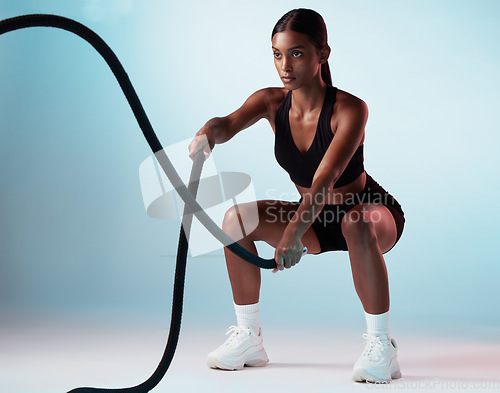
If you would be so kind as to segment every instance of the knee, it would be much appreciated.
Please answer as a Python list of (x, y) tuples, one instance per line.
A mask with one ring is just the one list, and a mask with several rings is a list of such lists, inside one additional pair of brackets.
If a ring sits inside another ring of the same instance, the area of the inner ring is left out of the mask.
[(377, 236), (374, 223), (371, 218), (370, 214), (366, 211), (362, 209), (352, 209), (343, 218), (341, 226), (342, 232), (345, 238), (348, 243), (353, 242), (365, 244), (370, 243), (377, 243)]
[[(256, 227), (254, 207), (250, 204), (243, 203), (235, 205), (228, 209), (225, 214), (222, 225), (222, 229), (231, 237), (235, 240), (239, 240), (251, 233)], [(258, 215), (257, 220), (258, 222)]]
[(238, 217), (238, 210), (235, 205), (227, 210), (225, 214), (223, 219), (222, 228), (229, 236), (233, 237), (234, 235), (239, 233), (241, 236), (241, 228), (240, 223)]

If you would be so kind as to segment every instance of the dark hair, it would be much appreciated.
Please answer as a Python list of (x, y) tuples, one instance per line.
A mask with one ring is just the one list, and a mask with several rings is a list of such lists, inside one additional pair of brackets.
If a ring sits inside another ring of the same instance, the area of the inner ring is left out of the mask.
[[(271, 39), (277, 33), (289, 30), (305, 34), (309, 37), (317, 49), (322, 49), (327, 43), (327, 32), (325, 23), (320, 14), (315, 11), (309, 9), (299, 8), (288, 12), (280, 18), (273, 29)], [(332, 80), (328, 61), (327, 61), (321, 65), (321, 77), (325, 83), (331, 86), (332, 84)]]

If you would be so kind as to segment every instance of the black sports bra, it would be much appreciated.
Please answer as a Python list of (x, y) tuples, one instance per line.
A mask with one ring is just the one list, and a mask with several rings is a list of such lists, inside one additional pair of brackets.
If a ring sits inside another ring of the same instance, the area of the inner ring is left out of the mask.
[[(300, 152), (294, 142), (291, 133), (289, 119), (289, 111), (291, 107), (292, 91), (289, 91), (276, 112), (275, 125), (275, 155), (279, 165), (288, 172), (291, 180), (296, 184), (303, 187), (310, 188), (315, 173), (334, 136), (330, 124), (337, 91), (336, 87), (327, 86), (325, 98), (318, 122), (315, 137), (309, 149), (304, 153)], [(353, 182), (364, 171), (363, 158), (363, 144), (355, 152), (344, 171), (335, 183), (333, 188), (337, 188)]]

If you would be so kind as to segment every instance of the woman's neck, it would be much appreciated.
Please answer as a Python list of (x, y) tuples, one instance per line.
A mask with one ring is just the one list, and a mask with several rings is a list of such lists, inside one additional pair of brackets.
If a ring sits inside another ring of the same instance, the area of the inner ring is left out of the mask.
[(322, 108), (326, 92), (327, 86), (322, 80), (320, 76), (319, 78), (315, 78), (308, 84), (292, 92), (292, 107), (294, 111), (300, 115)]

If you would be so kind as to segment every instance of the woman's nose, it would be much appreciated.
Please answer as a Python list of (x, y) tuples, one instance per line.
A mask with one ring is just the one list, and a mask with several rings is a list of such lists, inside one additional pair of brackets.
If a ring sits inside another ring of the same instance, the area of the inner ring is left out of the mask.
[(289, 58), (285, 56), (284, 58), (283, 56), (282, 67), (282, 71), (291, 71), (292, 69), (291, 62)]

